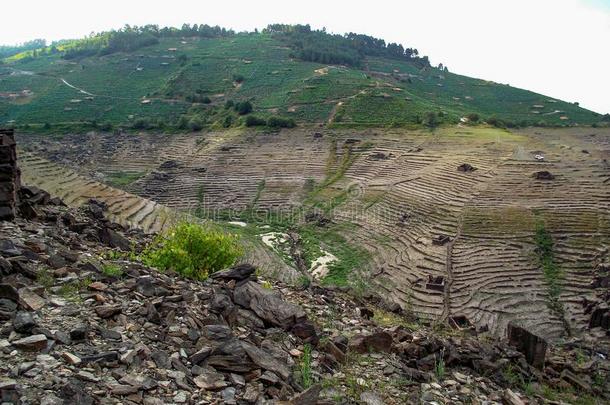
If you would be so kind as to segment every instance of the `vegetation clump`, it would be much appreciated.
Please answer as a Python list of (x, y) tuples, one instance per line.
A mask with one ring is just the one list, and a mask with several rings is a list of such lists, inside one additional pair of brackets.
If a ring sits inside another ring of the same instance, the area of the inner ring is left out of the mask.
[(243, 101), (235, 104), (234, 107), (235, 111), (240, 115), (246, 115), (252, 112), (253, 108), (252, 104), (248, 101)]
[(293, 56), (303, 60), (328, 64), (342, 64), (357, 67), (361, 66), (365, 57), (384, 57), (412, 62), (421, 67), (430, 66), (428, 56), (420, 57), (417, 49), (403, 47), (403, 45), (395, 43), (387, 43), (382, 39), (366, 35), (353, 33), (342, 35), (328, 33), (324, 30), (312, 30), (310, 25), (301, 25), (271, 24), (263, 31), (280, 37), (287, 42), (294, 52)]
[(265, 126), (272, 128), (294, 128), (296, 125), (295, 119), (273, 116), (267, 119), (261, 118), (251, 115), (246, 117), (245, 123), (246, 127)]
[(118, 265), (114, 264), (105, 264), (102, 268), (102, 270), (103, 274), (109, 277), (119, 278), (120, 277), (124, 275), (123, 271)]
[(125, 187), (141, 178), (146, 173), (142, 172), (127, 172), (119, 171), (121, 172), (116, 172), (109, 174), (107, 178), (107, 182), (116, 187)]
[(304, 347), (303, 352), (300, 363), (300, 375), (302, 384), (305, 389), (309, 388), (313, 384), (312, 367), (312, 350), (310, 345), (306, 344)]
[(480, 116), (476, 113), (471, 113), (466, 116), (466, 118), (469, 120), (467, 121), (474, 124), (479, 122), (480, 118)]
[(235, 32), (217, 26), (213, 27), (208, 25), (184, 24), (181, 28), (165, 27), (161, 28), (157, 25), (131, 26), (127, 25), (121, 29), (96, 34), (82, 40), (69, 40), (54, 42), (48, 51), (55, 49), (55, 53), (59, 50), (63, 51), (63, 58), (68, 60), (100, 55), (98, 56), (108, 55), (119, 52), (131, 52), (144, 47), (159, 44), (159, 38), (178, 37), (196, 37), (215, 38), (233, 36)]
[(267, 122), (266, 120), (252, 115), (250, 115), (246, 117), (245, 123), (246, 127), (264, 126), (268, 123)]
[(548, 305), (553, 312), (560, 317), (568, 331), (567, 323), (565, 325), (564, 308), (562, 303), (560, 297), (563, 291), (563, 273), (554, 260), (553, 246), (554, 246), (552, 237), (541, 220), (536, 225), (535, 235), (536, 251), (539, 263), (542, 268), (544, 277), (547, 285)]
[(28, 41), (18, 45), (0, 45), (0, 58), (4, 58), (21, 52), (34, 51), (38, 50), (47, 46), (46, 40), (42, 39), (33, 39), (35, 40)]
[(270, 117), (267, 121), (267, 125), (272, 128), (293, 128), (297, 125), (293, 119), (289, 119), (280, 117), (277, 117), (273, 116), (275, 117)]
[(145, 263), (161, 270), (173, 270), (187, 277), (199, 280), (204, 280), (212, 273), (232, 265), (243, 253), (236, 236), (224, 233), (208, 226), (190, 222), (182, 221), (165, 233), (157, 237), (145, 251), (143, 257)]

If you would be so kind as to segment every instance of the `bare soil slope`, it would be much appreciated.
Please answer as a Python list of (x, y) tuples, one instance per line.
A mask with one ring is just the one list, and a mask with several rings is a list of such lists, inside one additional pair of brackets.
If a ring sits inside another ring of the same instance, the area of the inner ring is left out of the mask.
[[(202, 208), (226, 216), (228, 210), (288, 211), (302, 206), (320, 209), (335, 222), (349, 224), (343, 235), (352, 243), (371, 252), (367, 273), (374, 288), (406, 309), (432, 319), (465, 318), (480, 328), (502, 334), (510, 321), (515, 321), (544, 336), (554, 338), (585, 329), (589, 321), (582, 300), (595, 292), (589, 286), (596, 265), (607, 260), (610, 241), (610, 169), (607, 158), (610, 152), (610, 131), (606, 129), (526, 130), (516, 133), (494, 129), (458, 127), (433, 132), (394, 130), (340, 131), (300, 129), (271, 134), (241, 131), (168, 136), (160, 135), (106, 135), (68, 136), (59, 141), (23, 136), (20, 144), (85, 175), (105, 182), (117, 173), (138, 173), (138, 179), (123, 186), (127, 191), (174, 209), (195, 211)], [(539, 265), (535, 235), (537, 224), (542, 224), (553, 239), (554, 259), (561, 272), (560, 311), (549, 309), (549, 283)], [(26, 179), (53, 191), (44, 165), (28, 160), (23, 168)], [(133, 218), (145, 217), (149, 206), (116, 203)], [(548, 171), (553, 180), (537, 179), (535, 173)], [(68, 186), (61, 197), (68, 198), (71, 192)], [(543, 155), (545, 160), (537, 160), (534, 155)]]

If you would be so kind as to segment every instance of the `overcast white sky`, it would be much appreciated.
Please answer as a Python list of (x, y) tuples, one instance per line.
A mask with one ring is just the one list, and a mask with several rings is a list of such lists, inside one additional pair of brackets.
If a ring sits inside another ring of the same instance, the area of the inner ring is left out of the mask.
[(353, 32), (364, 33), (416, 48), (423, 54), (428, 54), (433, 64), (443, 62), (453, 72), (496, 81), (531, 90), (568, 101), (578, 101), (585, 107), (601, 113), (610, 113), (610, 0), (401, 0), (397, 1), (377, 0), (304, 0), (300, 1), (274, 0), (265, 1), (243, 0), (208, 1), (200, 0), (100, 0), (2, 1), (2, 24), (0, 28), (0, 44), (13, 44), (36, 38), (51, 40), (81, 37), (91, 32), (120, 27), (127, 23), (134, 25), (153, 24), (179, 26), (185, 22), (218, 25), (237, 30), (253, 30), (274, 22), (291, 23), (308, 23), (317, 28), (325, 27), (335, 33)]

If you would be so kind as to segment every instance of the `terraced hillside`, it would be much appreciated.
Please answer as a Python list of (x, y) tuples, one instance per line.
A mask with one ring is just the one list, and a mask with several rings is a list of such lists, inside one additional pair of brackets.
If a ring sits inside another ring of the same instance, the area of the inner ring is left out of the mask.
[[(35, 136), (22, 136), (21, 143), (27, 148), (99, 181), (119, 181), (125, 190), (171, 208), (221, 220), (236, 219), (248, 222), (243, 231), (254, 237), (270, 230), (300, 233), (302, 248), (317, 257), (327, 252), (339, 258), (328, 274), (330, 283), (343, 274), (351, 286), (366, 285), (410, 311), (431, 319), (450, 319), (458, 324), (466, 321), (501, 335), (509, 322), (518, 322), (551, 339), (585, 330), (589, 320), (582, 301), (594, 293), (589, 286), (595, 266), (609, 258), (610, 234), (610, 131), (606, 129), (528, 130), (516, 133), (497, 129), (458, 127), (435, 131), (375, 130), (288, 130), (277, 133), (238, 130), (204, 134), (162, 135), (82, 135), (53, 140)], [(549, 276), (540, 266), (540, 233), (551, 236), (554, 263), (560, 271)], [(25, 175), (45, 187), (50, 180), (36, 180), (45, 169), (30, 158), (24, 168)], [(313, 212), (332, 222), (314, 225), (306, 214)], [(286, 263), (298, 268), (297, 263), (285, 257)], [(250, 229), (250, 222), (259, 221), (256, 230)], [(312, 240), (319, 249), (311, 249)]]
[(365, 56), (360, 65), (348, 66), (306, 61), (295, 57), (295, 51), (279, 36), (266, 32), (240, 34), (217, 38), (180, 36), (159, 38), (157, 43), (131, 51), (71, 58), (59, 51), (41, 50), (34, 58), (31, 52), (6, 58), (0, 66), (0, 125), (11, 125), (29, 132), (40, 131), (48, 133), (86, 131), (101, 128), (157, 129), (161, 132), (243, 125), (244, 118), (223, 108), (227, 102), (252, 101), (256, 116), (293, 118), (297, 123), (325, 124), (337, 127), (372, 127), (433, 125), (437, 121), (456, 123), (466, 115), (475, 113), (485, 120), (493, 116), (517, 125), (543, 122), (550, 125), (592, 124), (604, 119), (601, 115), (581, 108), (574, 104), (506, 85), (463, 76), (414, 61), (378, 56)]
[(82, 176), (73, 171), (34, 154), (21, 152), (20, 157), (20, 166), (22, 170), (22, 183), (30, 185), (35, 185), (46, 190), (53, 195), (61, 198), (68, 205), (78, 207), (93, 198), (102, 201), (107, 204), (109, 217), (114, 221), (127, 226), (140, 228), (147, 232), (159, 232), (171, 222), (174, 217), (168, 209), (157, 203), (137, 196)]
[[(58, 164), (31, 152), (20, 151), (19, 161), (22, 172), (22, 183), (29, 185), (35, 185), (62, 199), (69, 206), (78, 207), (86, 203), (93, 198), (106, 204), (108, 210), (106, 215), (114, 221), (128, 227), (141, 229), (146, 232), (161, 232), (168, 229), (177, 221), (181, 220), (187, 212), (177, 211), (152, 200), (133, 194), (92, 179), (92, 177), (79, 174), (65, 165)], [(246, 245), (247, 258), (250, 262), (258, 264), (260, 268), (279, 279), (288, 282), (294, 282), (299, 276), (298, 272), (286, 264), (274, 253), (266, 249), (264, 244), (258, 239), (245, 238), (241, 241)], [(125, 162), (130, 160), (130, 156), (124, 156)]]

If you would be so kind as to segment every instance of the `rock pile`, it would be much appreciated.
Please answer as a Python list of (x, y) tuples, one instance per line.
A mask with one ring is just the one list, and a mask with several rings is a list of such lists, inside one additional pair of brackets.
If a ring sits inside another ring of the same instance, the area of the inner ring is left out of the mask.
[(10, 220), (14, 219), (16, 213), (17, 193), (20, 185), (19, 170), (17, 166), (16, 145), (13, 131), (0, 129), (0, 220)]
[(610, 263), (599, 263), (596, 268), (593, 281), (591, 283), (591, 288), (595, 290), (595, 298), (591, 299), (583, 298), (583, 305), (585, 309), (585, 313), (590, 315), (589, 328), (599, 328), (604, 331), (610, 337)]
[(2, 402), (19, 403), (112, 403), (119, 401), (150, 404), (219, 401), (223, 403), (253, 403), (267, 399), (287, 400), (304, 390), (292, 373), (299, 346), (306, 342), (318, 344), (316, 329), (299, 306), (286, 302), (274, 291), (263, 288), (256, 280), (253, 266), (243, 265), (218, 273), (207, 283), (193, 282), (172, 274), (162, 274), (137, 263), (121, 260), (103, 266), (100, 259), (105, 249), (129, 250), (133, 242), (145, 244), (144, 236), (137, 233), (130, 235), (122, 228), (105, 220), (103, 216), (104, 207), (94, 201), (77, 213), (60, 206), (36, 206), (39, 214), (37, 223), (18, 219), (15, 223), (3, 222), (0, 249), (3, 279), (0, 288), (0, 314), (3, 324), (0, 334), (0, 373), (12, 379), (2, 381)]

